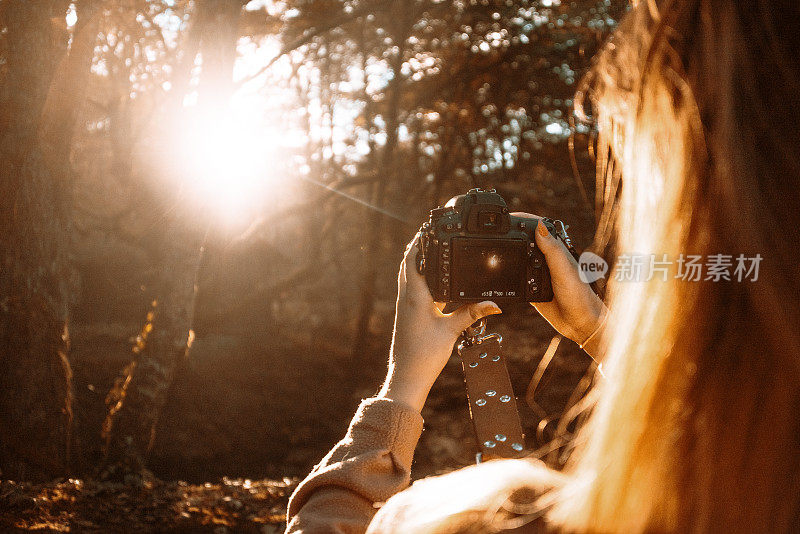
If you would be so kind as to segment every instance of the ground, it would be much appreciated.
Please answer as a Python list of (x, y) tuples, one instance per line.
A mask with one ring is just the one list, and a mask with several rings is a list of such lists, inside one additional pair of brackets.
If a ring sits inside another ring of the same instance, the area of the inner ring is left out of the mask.
[(147, 482), (138, 487), (116, 483), (84, 481), (74, 479), (39, 485), (4, 481), (0, 485), (0, 527), (3, 532), (39, 531), (44, 532), (137, 532), (220, 533), (231, 532), (254, 533), (283, 533), (287, 497), (295, 486), (296, 480), (273, 481), (226, 478), (218, 482), (194, 485), (183, 482)]

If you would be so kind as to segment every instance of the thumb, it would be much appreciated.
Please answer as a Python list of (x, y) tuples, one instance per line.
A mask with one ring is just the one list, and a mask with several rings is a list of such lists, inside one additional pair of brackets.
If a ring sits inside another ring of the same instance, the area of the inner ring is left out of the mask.
[(500, 314), (502, 311), (497, 304), (491, 301), (483, 301), (483, 302), (466, 305), (453, 312), (450, 316), (452, 320), (455, 328), (459, 333), (477, 321), (489, 315)]

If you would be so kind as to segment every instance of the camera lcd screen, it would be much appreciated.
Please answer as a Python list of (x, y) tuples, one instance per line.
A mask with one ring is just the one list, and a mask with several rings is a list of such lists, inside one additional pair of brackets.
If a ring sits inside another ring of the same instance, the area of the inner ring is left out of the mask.
[(458, 298), (471, 299), (518, 298), (523, 296), (523, 285), (526, 277), (527, 261), (526, 243), (521, 240), (480, 239), (466, 238), (452, 238), (453, 255), (452, 260), (452, 294)]

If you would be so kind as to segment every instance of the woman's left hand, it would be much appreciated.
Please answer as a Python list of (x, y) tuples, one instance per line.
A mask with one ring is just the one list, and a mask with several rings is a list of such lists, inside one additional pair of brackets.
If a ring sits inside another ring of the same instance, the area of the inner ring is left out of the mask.
[(463, 330), (478, 320), (488, 315), (502, 313), (495, 303), (488, 301), (463, 306), (450, 314), (443, 314), (434, 302), (432, 298), (423, 275), (419, 274), (415, 267), (419, 238), (418, 233), (407, 247), (398, 275), (398, 293), (393, 337), (387, 378), (378, 396), (399, 401), (421, 411), (431, 387), (450, 357), (454, 344)]

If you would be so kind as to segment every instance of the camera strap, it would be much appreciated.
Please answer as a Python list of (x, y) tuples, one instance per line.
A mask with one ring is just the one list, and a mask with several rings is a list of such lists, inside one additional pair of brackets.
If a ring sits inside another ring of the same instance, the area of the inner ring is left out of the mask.
[(486, 320), (482, 319), (477, 328), (471, 327), (464, 332), (464, 339), (458, 346), (458, 353), (461, 357), (465, 380), (470, 414), (478, 444), (477, 462), (497, 458), (517, 458), (525, 455), (524, 436), (517, 408), (516, 401), (506, 363), (501, 350), (502, 337), (495, 333), (484, 335)]

